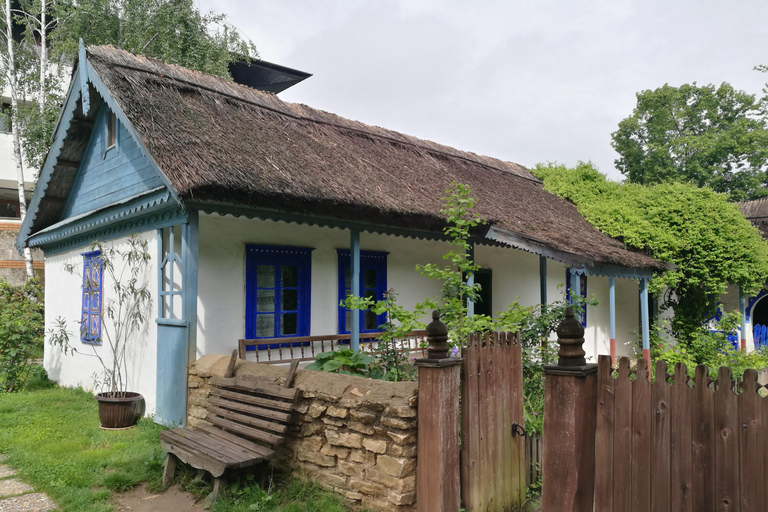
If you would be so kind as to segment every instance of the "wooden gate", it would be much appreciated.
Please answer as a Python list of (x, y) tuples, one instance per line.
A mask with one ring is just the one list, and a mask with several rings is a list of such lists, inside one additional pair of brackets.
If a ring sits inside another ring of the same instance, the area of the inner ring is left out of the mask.
[(509, 511), (521, 506), (525, 498), (525, 456), (524, 437), (513, 432), (513, 424), (524, 425), (522, 363), (519, 335), (510, 333), (470, 335), (467, 345), (462, 351), (461, 426), (461, 491), (464, 508), (469, 512), (492, 511)]

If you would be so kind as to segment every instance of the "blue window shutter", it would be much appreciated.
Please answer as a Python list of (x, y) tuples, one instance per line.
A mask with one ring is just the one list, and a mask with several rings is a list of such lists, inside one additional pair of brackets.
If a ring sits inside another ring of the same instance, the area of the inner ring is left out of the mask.
[[(579, 294), (582, 299), (587, 299), (587, 275), (585, 274), (580, 276), (580, 287)], [(566, 298), (568, 302), (572, 302), (571, 297), (571, 274), (570, 269), (566, 268)], [(586, 327), (587, 319), (587, 315), (586, 306), (585, 304), (584, 311), (579, 315), (579, 319), (583, 327), (587, 328)]]
[[(362, 294), (373, 295), (376, 301), (381, 300), (387, 290), (387, 252), (371, 251), (360, 251), (361, 263), (361, 284), (360, 289)], [(338, 263), (338, 297), (339, 303), (345, 299), (350, 289), (346, 283), (346, 275), (350, 270), (351, 265), (350, 258), (350, 249), (337, 249)], [(361, 332), (381, 332), (380, 326), (386, 322), (386, 313), (375, 317), (375, 326), (366, 326), (365, 317), (366, 312), (359, 311)], [(347, 309), (339, 305), (338, 310), (338, 333), (347, 334), (351, 331), (346, 321)], [(376, 283), (366, 282), (366, 270), (375, 272)]]
[[(310, 331), (311, 297), (311, 248), (256, 245), (246, 245), (246, 338), (251, 339), (308, 336)], [(290, 345), (286, 344), (257, 345), (258, 350)]]
[(84, 252), (81, 319), (81, 342), (101, 345), (103, 282), (101, 255), (100, 251)]

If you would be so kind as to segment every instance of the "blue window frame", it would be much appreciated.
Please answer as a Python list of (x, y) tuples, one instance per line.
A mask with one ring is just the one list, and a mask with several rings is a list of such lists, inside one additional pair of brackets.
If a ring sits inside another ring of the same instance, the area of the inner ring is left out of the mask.
[[(311, 248), (255, 245), (246, 245), (246, 339), (256, 339), (305, 336), (309, 335), (310, 319)], [(259, 350), (291, 345), (290, 344), (265, 344), (256, 346)]]
[(103, 277), (102, 272), (102, 261), (100, 251), (94, 251), (81, 254), (84, 256), (83, 270), (81, 332), (81, 342), (90, 344), (101, 345), (101, 324)]
[[(387, 252), (360, 251), (360, 292), (362, 296), (372, 298), (376, 300), (381, 300), (387, 290)], [(337, 249), (338, 259), (338, 292), (339, 302), (343, 301), (351, 292), (351, 270), (350, 249)], [(376, 315), (370, 311), (359, 311), (360, 319), (360, 332), (381, 332), (379, 326), (386, 322), (386, 314)], [(339, 333), (350, 334), (351, 322), (353, 312), (339, 305)]]
[[(587, 275), (581, 275), (579, 280), (580, 286), (579, 294), (582, 299), (587, 299)], [(572, 302), (571, 295), (571, 288), (572, 290), (571, 281), (571, 273), (570, 269), (566, 269), (566, 296), (569, 302)], [(579, 319), (583, 327), (586, 327), (587, 320), (587, 316), (586, 305), (583, 312), (579, 315)]]

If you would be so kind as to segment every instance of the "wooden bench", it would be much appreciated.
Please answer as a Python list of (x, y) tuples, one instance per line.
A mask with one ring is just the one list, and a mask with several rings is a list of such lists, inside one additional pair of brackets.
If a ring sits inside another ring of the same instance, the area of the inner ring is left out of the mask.
[(273, 458), (274, 448), (283, 441), (291, 418), (298, 390), (290, 387), (299, 362), (292, 363), (283, 387), (261, 378), (245, 375), (232, 378), (237, 354), (235, 350), (224, 377), (212, 377), (206, 420), (210, 425), (200, 425), (193, 429), (188, 427), (169, 430), (161, 433), (161, 446), (167, 453), (163, 475), (163, 485), (167, 487), (173, 481), (177, 459), (195, 468), (209, 472), (215, 478), (213, 491), (206, 501), (213, 501), (218, 496), (225, 472), (253, 466)]

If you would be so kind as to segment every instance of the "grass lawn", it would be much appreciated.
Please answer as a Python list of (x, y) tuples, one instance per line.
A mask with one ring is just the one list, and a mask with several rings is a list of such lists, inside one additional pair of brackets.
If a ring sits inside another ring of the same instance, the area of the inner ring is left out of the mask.
[[(11, 394), (0, 394), (0, 453), (7, 455), (6, 463), (14, 467), (21, 478), (50, 496), (66, 512), (104, 512), (113, 510), (112, 495), (146, 481), (150, 490), (159, 491), (164, 455), (160, 450), (159, 435), (163, 428), (144, 418), (134, 428), (123, 431), (104, 431), (99, 428), (97, 405), (91, 394), (78, 389), (47, 387), (38, 381), (30, 383), (39, 389)], [(251, 484), (246, 475), (231, 484), (224, 498), (214, 503), (213, 512), (257, 510), (293, 512), (304, 511), (347, 512), (342, 498), (299, 480), (278, 480), (278, 485), (268, 493)], [(192, 482), (192, 471), (182, 472), (181, 481), (190, 490), (205, 494), (209, 483)]]

